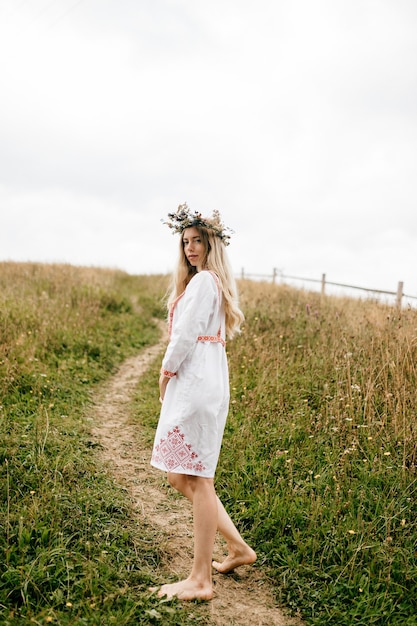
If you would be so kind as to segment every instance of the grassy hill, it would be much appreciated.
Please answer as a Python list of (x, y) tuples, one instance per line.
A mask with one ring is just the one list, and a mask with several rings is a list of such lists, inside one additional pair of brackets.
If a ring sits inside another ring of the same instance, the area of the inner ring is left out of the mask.
[[(307, 624), (416, 625), (417, 605), (416, 412), (417, 311), (398, 311), (376, 303), (328, 297), (288, 288), (243, 281), (240, 285), (242, 306), (247, 317), (242, 335), (228, 344), (232, 399), (217, 478), (219, 494), (246, 537), (258, 549), (259, 564), (275, 580), (278, 601), (301, 612)], [(162, 605), (146, 593), (160, 555), (151, 534), (133, 524), (124, 492), (112, 483), (98, 462), (85, 417), (92, 391), (127, 357), (159, 338), (154, 319), (165, 315), (160, 303), (167, 284), (166, 277), (130, 276), (122, 272), (57, 265), (0, 263), (0, 446), (2, 505), (0, 536), (0, 622), (6, 624), (46, 623), (73, 624), (203, 624), (207, 613), (179, 605)], [(150, 442), (159, 410), (154, 381), (160, 364), (155, 362), (141, 386), (150, 392), (132, 407)]]

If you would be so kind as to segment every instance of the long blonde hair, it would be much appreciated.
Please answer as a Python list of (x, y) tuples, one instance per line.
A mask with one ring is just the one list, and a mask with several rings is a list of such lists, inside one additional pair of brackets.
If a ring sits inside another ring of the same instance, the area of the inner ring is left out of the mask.
[[(239, 307), (237, 287), (226, 252), (224, 243), (212, 230), (196, 224), (195, 227), (198, 231), (205, 249), (206, 258), (204, 264), (205, 269), (212, 271), (218, 276), (223, 296), (226, 325), (226, 336), (231, 339), (235, 334), (240, 332), (240, 327), (244, 320), (244, 316)], [(184, 253), (183, 237), (181, 233), (180, 239), (179, 258), (172, 277), (171, 286), (167, 301), (168, 308), (181, 295), (192, 278), (197, 272), (196, 268), (190, 264)]]

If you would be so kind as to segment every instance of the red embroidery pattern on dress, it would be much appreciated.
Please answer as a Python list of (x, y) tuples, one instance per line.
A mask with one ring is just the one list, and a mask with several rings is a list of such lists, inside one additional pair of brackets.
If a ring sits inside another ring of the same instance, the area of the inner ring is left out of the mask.
[(168, 335), (170, 339), (172, 332), (173, 321), (174, 311), (177, 304), (180, 299), (184, 296), (185, 292), (185, 291), (177, 297), (171, 305), (170, 308), (169, 312), (168, 329)]
[(170, 431), (168, 431), (168, 435), (166, 439), (161, 439), (159, 444), (155, 446), (152, 460), (157, 464), (163, 463), (169, 472), (179, 468), (185, 470), (193, 470), (197, 472), (202, 472), (206, 469), (202, 463), (198, 460), (198, 455), (192, 449), (192, 445), (185, 442), (185, 436), (180, 430), (177, 425)]
[(220, 328), (217, 336), (206, 336), (208, 335), (203, 336), (199, 336), (197, 337), (197, 341), (206, 342), (206, 341), (216, 343), (221, 343), (224, 348), (226, 344), (226, 343), (224, 339), (221, 337), (220, 332)]
[(177, 375), (176, 374), (176, 373), (171, 372), (168, 370), (161, 368), (160, 373), (166, 377), (171, 378)]

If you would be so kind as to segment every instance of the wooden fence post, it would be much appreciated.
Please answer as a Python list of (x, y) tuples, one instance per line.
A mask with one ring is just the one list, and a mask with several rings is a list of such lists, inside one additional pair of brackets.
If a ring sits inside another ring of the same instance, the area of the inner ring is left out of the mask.
[(275, 284), (276, 282), (277, 270), (278, 269), (274, 267), (273, 269), (272, 278), (272, 283)]
[(401, 281), (398, 282), (397, 291), (397, 296), (396, 301), (397, 309), (401, 311), (403, 292), (403, 287), (404, 283)]
[(323, 296), (325, 295), (325, 291), (326, 275), (325, 273), (322, 274), (321, 287), (321, 295)]
[(242, 266), (241, 271), (241, 279), (243, 280), (245, 277), (244, 273), (244, 269)]

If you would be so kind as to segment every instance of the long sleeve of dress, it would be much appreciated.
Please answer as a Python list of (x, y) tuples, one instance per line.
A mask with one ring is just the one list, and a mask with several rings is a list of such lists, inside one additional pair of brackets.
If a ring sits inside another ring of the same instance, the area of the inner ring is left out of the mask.
[(196, 346), (197, 336), (208, 334), (210, 323), (218, 304), (218, 290), (213, 276), (207, 271), (201, 271), (192, 278), (186, 289), (183, 297), (181, 318), (174, 324), (172, 334), (162, 364), (162, 369), (173, 374), (177, 373), (183, 362)]

